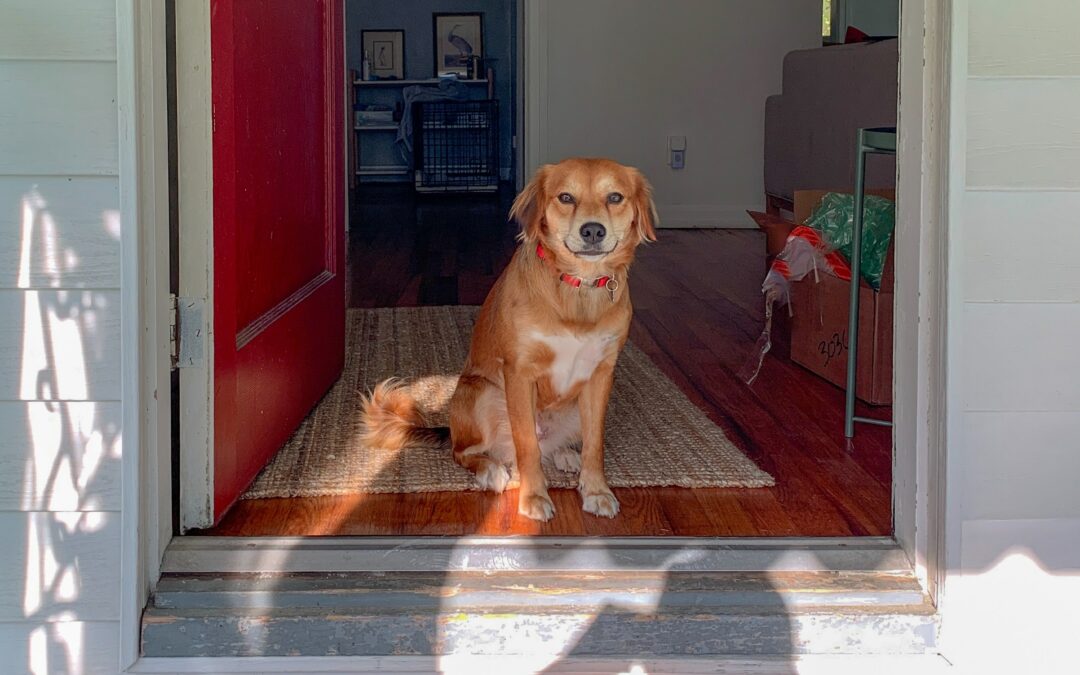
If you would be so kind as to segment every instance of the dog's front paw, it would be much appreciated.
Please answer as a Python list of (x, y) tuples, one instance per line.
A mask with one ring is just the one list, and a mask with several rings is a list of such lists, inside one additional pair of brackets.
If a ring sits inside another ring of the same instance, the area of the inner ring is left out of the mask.
[(594, 515), (611, 518), (615, 517), (619, 510), (619, 503), (613, 493), (608, 490), (607, 491), (588, 494), (583, 494), (583, 510)]
[(519, 499), (519, 513), (531, 519), (543, 522), (550, 520), (553, 516), (555, 511), (553, 503), (550, 498), (546, 493), (538, 494), (528, 494), (523, 492)]

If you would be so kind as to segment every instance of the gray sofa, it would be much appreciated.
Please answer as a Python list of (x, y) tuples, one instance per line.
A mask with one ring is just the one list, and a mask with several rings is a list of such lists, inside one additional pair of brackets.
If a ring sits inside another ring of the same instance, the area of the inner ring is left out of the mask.
[[(794, 51), (784, 56), (782, 93), (767, 98), (765, 112), (764, 179), (768, 212), (791, 211), (794, 191), (802, 189), (851, 189), (854, 181), (855, 133), (859, 127), (895, 126), (897, 118), (898, 40), (891, 39), (873, 43), (860, 43)], [(870, 156), (867, 163), (867, 188), (895, 188), (895, 160), (886, 156)]]

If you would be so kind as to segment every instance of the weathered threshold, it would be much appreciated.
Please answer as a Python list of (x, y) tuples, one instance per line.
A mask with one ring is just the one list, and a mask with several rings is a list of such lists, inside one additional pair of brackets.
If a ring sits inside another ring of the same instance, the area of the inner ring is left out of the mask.
[(912, 567), (905, 553), (888, 537), (808, 538), (698, 538), (676, 537), (595, 538), (549, 537), (231, 537), (185, 536), (175, 538), (166, 549), (162, 571), (166, 573), (357, 572), (388, 571), (566, 571), (676, 569), (683, 571), (850, 571), (909, 572)]
[(558, 655), (589, 658), (628, 655), (639, 657), (773, 656), (821, 654), (926, 654), (934, 649), (937, 629), (935, 611), (910, 573), (901, 571), (632, 571), (406, 571), (229, 573), (169, 572), (161, 579), (143, 619), (143, 653), (153, 657), (411, 656), (416, 657)]

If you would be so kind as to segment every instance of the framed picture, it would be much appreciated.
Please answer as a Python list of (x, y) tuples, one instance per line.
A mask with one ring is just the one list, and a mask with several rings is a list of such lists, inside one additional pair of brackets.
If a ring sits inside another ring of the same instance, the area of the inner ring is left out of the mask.
[(367, 54), (370, 60), (369, 66), (370, 76), (374, 79), (404, 79), (405, 75), (404, 60), (404, 30), (362, 30), (361, 35), (363, 52)]
[(460, 14), (435, 13), (433, 16), (435, 65), (434, 70), (436, 77), (454, 73), (461, 77), (466, 77), (470, 59), (483, 57), (483, 40), (482, 13)]

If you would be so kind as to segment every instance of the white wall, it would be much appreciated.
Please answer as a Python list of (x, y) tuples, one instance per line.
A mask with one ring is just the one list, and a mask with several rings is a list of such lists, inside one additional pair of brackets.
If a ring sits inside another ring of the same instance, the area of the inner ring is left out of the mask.
[(120, 273), (116, 13), (114, 0), (6, 0), (0, 4), (0, 430), (0, 650), (3, 672), (116, 672), (119, 658), (120, 556)]
[[(541, 34), (545, 76), (540, 96), (543, 113), (539, 162), (548, 162), (575, 155), (605, 156), (639, 167), (653, 183), (663, 226), (754, 226), (743, 210), (763, 206), (763, 138), (765, 98), (781, 90), (782, 57), (790, 50), (820, 46), (820, 6), (804, 0), (560, 0), (543, 0)], [(687, 137), (686, 169), (676, 171), (667, 166), (667, 141), (669, 134)]]
[(1075, 665), (1076, 638), (1080, 630), (1080, 516), (1080, 358), (1080, 216), (1080, 132), (1076, 124), (1080, 101), (1080, 4), (1072, 0), (1032, 0), (1023, 3), (956, 0), (954, 22), (954, 183), (950, 198), (949, 347), (948, 553), (943, 632), (947, 652), (964, 659), (986, 657), (998, 672), (1012, 672), (1000, 663), (1001, 653), (1024, 658), (1024, 672), (1055, 672)]

